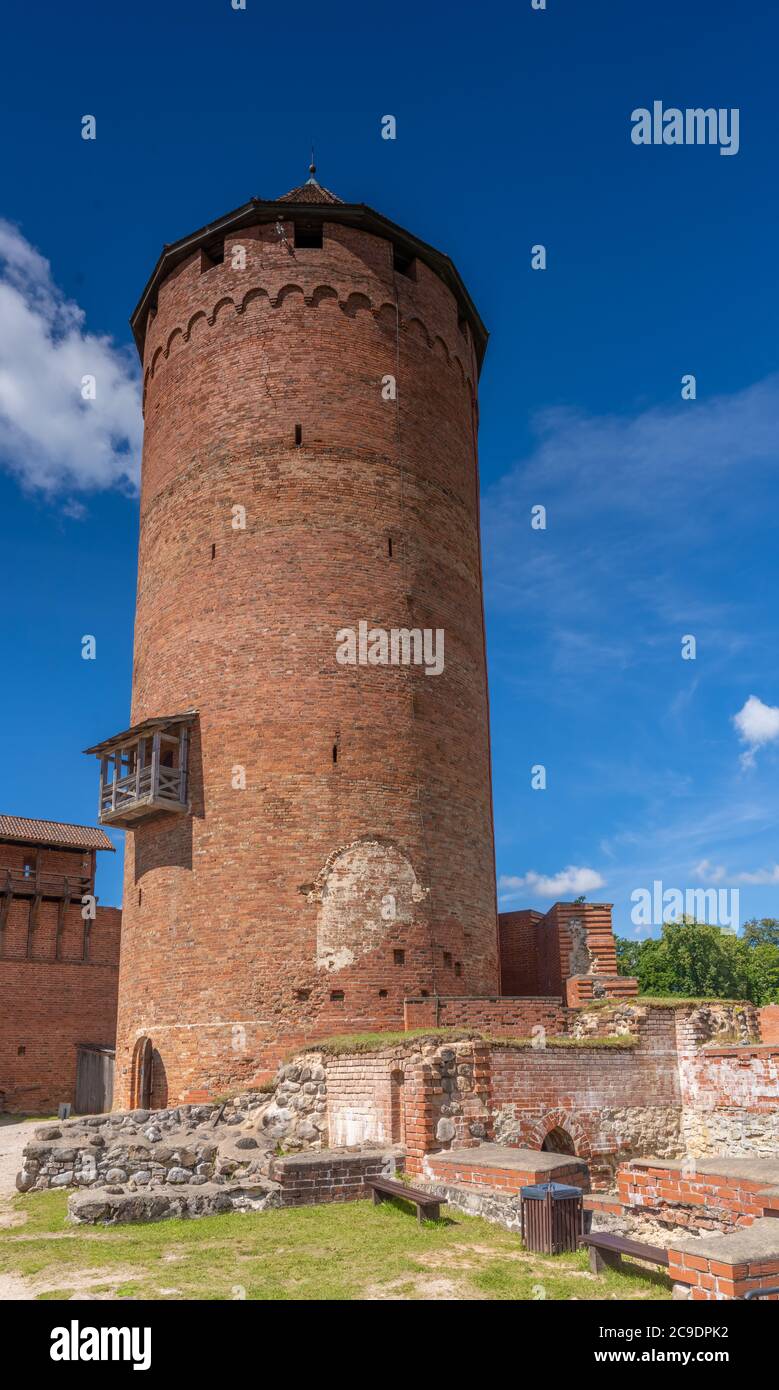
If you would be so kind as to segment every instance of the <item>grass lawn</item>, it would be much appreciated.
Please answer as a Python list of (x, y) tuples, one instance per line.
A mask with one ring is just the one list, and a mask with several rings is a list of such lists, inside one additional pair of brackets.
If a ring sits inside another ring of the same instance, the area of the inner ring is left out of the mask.
[(18, 1224), (0, 1230), (0, 1275), (23, 1276), (33, 1297), (55, 1299), (81, 1293), (118, 1298), (296, 1301), (305, 1300), (401, 1300), (670, 1299), (670, 1282), (656, 1271), (637, 1266), (595, 1277), (590, 1273), (586, 1252), (554, 1257), (529, 1254), (522, 1249), (518, 1237), (483, 1221), (453, 1211), (440, 1221), (420, 1227), (414, 1215), (397, 1204), (362, 1201), (248, 1214), (233, 1213), (200, 1219), (111, 1227), (73, 1227), (66, 1222), (66, 1194), (55, 1191), (16, 1197), (10, 1207)]

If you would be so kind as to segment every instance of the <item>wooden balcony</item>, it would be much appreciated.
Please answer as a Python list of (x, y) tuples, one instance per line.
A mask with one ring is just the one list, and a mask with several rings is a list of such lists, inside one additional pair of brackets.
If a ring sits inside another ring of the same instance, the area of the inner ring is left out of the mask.
[(100, 823), (133, 829), (139, 822), (161, 814), (189, 814), (190, 808), (188, 789), (188, 763), (189, 729), (195, 717), (194, 710), (180, 715), (150, 719), (85, 751), (99, 757), (101, 763), (98, 813)]
[(64, 875), (35, 871), (27, 873), (21, 869), (0, 867), (0, 893), (11, 897), (40, 898), (80, 902), (83, 896), (93, 892), (93, 879), (88, 875)]

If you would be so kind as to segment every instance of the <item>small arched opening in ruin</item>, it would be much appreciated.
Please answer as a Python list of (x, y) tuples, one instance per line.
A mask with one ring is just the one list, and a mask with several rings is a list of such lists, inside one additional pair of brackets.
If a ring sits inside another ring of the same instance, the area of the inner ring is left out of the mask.
[(562, 1126), (556, 1126), (548, 1132), (543, 1141), (541, 1147), (542, 1151), (576, 1156), (576, 1150), (573, 1138)]
[(405, 1143), (404, 1083), (404, 1073), (400, 1070), (396, 1070), (391, 1073), (390, 1082), (390, 1120), (391, 1142), (395, 1144)]

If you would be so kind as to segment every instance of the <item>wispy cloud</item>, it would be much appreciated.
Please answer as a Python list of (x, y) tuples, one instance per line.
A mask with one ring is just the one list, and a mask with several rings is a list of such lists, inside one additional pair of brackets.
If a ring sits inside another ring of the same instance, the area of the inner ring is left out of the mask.
[[(0, 219), (0, 463), (16, 475), (24, 485), (49, 495), (117, 486), (134, 487), (138, 477), (142, 427), (138, 373), (129, 349), (118, 348), (109, 337), (86, 331), (84, 310), (64, 296), (53, 280), (49, 263), (9, 222)], [(95, 399), (82, 399), (82, 379), (89, 376), (95, 379)], [(79, 503), (70, 502), (70, 515), (78, 515)]]
[[(667, 652), (688, 632), (696, 635), (710, 675), (749, 649), (756, 631), (746, 618), (744, 597), (737, 588), (719, 583), (729, 540), (756, 523), (762, 526), (760, 474), (775, 471), (779, 422), (779, 373), (733, 394), (653, 407), (633, 414), (592, 416), (569, 408), (548, 409), (534, 417), (534, 446), (485, 494), (483, 512), (488, 605), (505, 616), (520, 616), (530, 639), (560, 666), (577, 662), (577, 675), (608, 662), (622, 670), (656, 662), (658, 651)], [(547, 508), (547, 530), (531, 530), (531, 508), (540, 503)]]

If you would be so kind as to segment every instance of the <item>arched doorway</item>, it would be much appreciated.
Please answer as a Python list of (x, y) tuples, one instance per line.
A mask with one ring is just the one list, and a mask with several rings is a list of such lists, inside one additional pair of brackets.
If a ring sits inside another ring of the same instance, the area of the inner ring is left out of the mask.
[(541, 1150), (570, 1156), (576, 1156), (576, 1150), (574, 1142), (570, 1134), (560, 1126), (556, 1126), (547, 1133), (542, 1143)]
[(132, 1109), (151, 1109), (151, 1104), (153, 1061), (153, 1052), (151, 1038), (145, 1037), (138, 1040), (135, 1049), (133, 1073), (132, 1100)]

